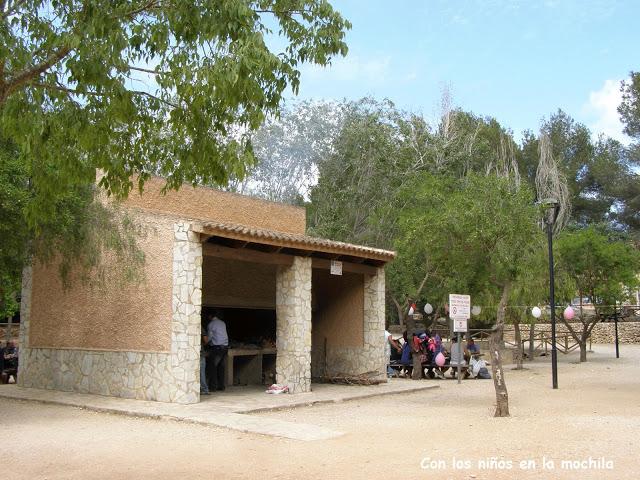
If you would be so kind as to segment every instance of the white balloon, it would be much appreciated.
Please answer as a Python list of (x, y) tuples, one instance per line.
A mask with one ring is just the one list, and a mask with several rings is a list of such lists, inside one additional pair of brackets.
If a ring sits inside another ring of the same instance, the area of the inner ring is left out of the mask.
[(481, 307), (477, 305), (476, 305), (472, 307), (471, 311), (472, 315), (477, 316), (481, 313)]
[(424, 312), (427, 314), (431, 314), (433, 312), (433, 308), (431, 304), (427, 303), (424, 307)]
[(540, 308), (536, 306), (532, 308), (531, 313), (535, 318), (539, 318), (541, 316), (542, 312)]

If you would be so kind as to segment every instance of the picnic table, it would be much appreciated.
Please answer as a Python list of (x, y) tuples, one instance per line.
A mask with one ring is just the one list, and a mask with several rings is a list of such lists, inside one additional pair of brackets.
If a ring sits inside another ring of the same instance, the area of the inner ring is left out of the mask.
[[(229, 348), (228, 352), (228, 356), (226, 364), (225, 381), (225, 386), (232, 386), (236, 383), (242, 385), (257, 384), (259, 385), (263, 383), (263, 371), (265, 356), (275, 356), (277, 352), (275, 348)], [(237, 359), (241, 361), (234, 361)]]

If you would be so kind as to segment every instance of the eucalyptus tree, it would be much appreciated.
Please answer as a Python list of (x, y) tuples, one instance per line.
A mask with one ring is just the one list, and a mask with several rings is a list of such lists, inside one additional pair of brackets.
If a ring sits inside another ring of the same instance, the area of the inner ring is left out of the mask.
[(252, 135), (252, 141), (256, 163), (249, 171), (243, 180), (233, 178), (229, 186), (231, 190), (275, 201), (293, 204), (302, 204), (317, 181), (318, 173), (318, 165), (332, 153), (334, 142), (343, 124), (345, 104), (337, 102), (302, 101), (284, 107), (278, 117), (271, 117)]
[(558, 170), (558, 174), (565, 179), (572, 211), (567, 222), (578, 226), (584, 227), (594, 223), (608, 223), (612, 228), (634, 234), (640, 234), (640, 218), (636, 215), (640, 205), (640, 178), (637, 172), (638, 158), (633, 156), (633, 148), (629, 149), (616, 140), (603, 136), (594, 139), (589, 129), (576, 121), (563, 111), (559, 110), (542, 122), (540, 137), (529, 131), (525, 132), (520, 150), (517, 155), (520, 169), (523, 176), (531, 185), (535, 185), (540, 164), (541, 154), (541, 138), (548, 140), (548, 151), (543, 158), (552, 159)]

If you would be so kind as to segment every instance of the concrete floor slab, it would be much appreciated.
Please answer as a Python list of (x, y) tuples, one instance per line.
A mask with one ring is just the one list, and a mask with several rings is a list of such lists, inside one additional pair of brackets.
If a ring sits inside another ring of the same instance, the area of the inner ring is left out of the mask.
[(340, 402), (437, 388), (435, 382), (392, 379), (387, 383), (369, 386), (355, 386), (324, 384), (315, 384), (312, 392), (292, 395), (285, 394), (271, 395), (264, 393), (264, 387), (230, 387), (226, 391), (201, 397), (201, 403), (189, 405), (127, 399), (88, 394), (18, 387), (14, 385), (0, 385), (0, 397), (73, 406), (101, 412), (151, 418), (174, 420), (226, 428), (247, 433), (254, 433), (305, 441), (320, 440), (342, 436), (340, 432), (317, 426), (295, 422), (289, 422), (250, 414), (269, 411), (303, 407), (319, 404)]

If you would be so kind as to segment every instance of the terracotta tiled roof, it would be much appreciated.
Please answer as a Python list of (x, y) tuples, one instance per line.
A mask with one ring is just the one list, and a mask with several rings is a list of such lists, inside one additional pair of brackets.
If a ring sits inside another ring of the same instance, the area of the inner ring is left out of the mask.
[(206, 235), (216, 236), (255, 243), (307, 251), (349, 256), (388, 262), (394, 259), (396, 254), (392, 251), (357, 245), (304, 235), (294, 234), (256, 228), (238, 224), (220, 223), (201, 223), (195, 230)]

